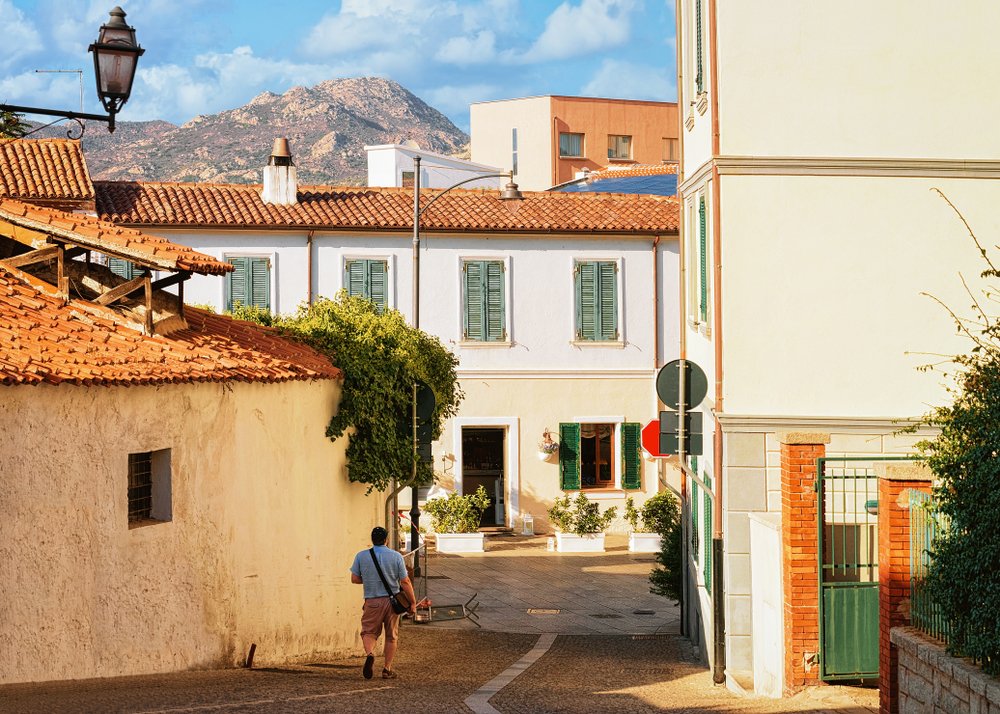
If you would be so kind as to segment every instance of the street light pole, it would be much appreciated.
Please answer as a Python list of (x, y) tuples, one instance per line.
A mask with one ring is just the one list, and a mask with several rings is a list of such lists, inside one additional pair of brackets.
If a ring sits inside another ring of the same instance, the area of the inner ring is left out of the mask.
[[(413, 236), (412, 241), (412, 287), (412, 326), (419, 329), (420, 277), (420, 219), (423, 213), (439, 198), (457, 187), (478, 180), (488, 178), (508, 178), (508, 183), (500, 193), (499, 200), (519, 200), (524, 198), (513, 180), (514, 172), (502, 173), (478, 174), (449, 186), (431, 198), (423, 208), (420, 207), (421, 156), (414, 156)], [(413, 447), (413, 464), (411, 474), (411, 508), (410, 512), (411, 528), (410, 549), (414, 551), (420, 546), (419, 527), (420, 512), (418, 502), (417, 463), (418, 456), (417, 419), (417, 387), (414, 383), (413, 390), (412, 425)], [(420, 576), (419, 554), (415, 558), (414, 576)]]

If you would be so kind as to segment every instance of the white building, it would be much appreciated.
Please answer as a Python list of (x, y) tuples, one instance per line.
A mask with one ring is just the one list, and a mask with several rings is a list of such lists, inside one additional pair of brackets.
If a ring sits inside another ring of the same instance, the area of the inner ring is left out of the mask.
[[(985, 3), (849, 2), (832, 7), (787, 0), (757, 4), (678, 0), (678, 63), (680, 68), (682, 240), (684, 264), (683, 352), (707, 371), (710, 390), (703, 407), (706, 427), (704, 456), (690, 460), (694, 540), (703, 544), (691, 562), (690, 630), (718, 671), (723, 667), (713, 640), (717, 614), (724, 614), (725, 676), (749, 683), (775, 664), (759, 654), (756, 639), (788, 644), (788, 601), (784, 638), (761, 629), (752, 582), (780, 582), (781, 550), (751, 554), (751, 524), (783, 518), (778, 435), (788, 431), (827, 437), (826, 456), (877, 458), (911, 453), (915, 437), (896, 433), (904, 424), (948, 400), (940, 374), (917, 371), (916, 366), (968, 350), (947, 313), (926, 292), (963, 314), (969, 302), (958, 273), (974, 281), (983, 267), (962, 222), (933, 189), (946, 193), (988, 245), (1000, 237), (1000, 146), (992, 120), (1000, 110), (1000, 95), (984, 79), (983, 69), (1000, 64), (1000, 49), (992, 32), (1000, 22), (1000, 6)], [(720, 535), (724, 554), (721, 583), (713, 579), (706, 544)], [(722, 494), (722, 509), (703, 509), (705, 485)], [(828, 677), (822, 641), (816, 662)], [(803, 654), (793, 669), (802, 675)]]
[[(416, 142), (408, 141), (401, 144), (389, 144), (364, 147), (368, 162), (368, 187), (385, 187), (412, 188), (414, 184), (415, 158), (419, 158), (421, 167), (420, 184), (422, 188), (438, 188), (445, 189), (459, 182), (472, 178), (478, 174), (503, 174), (506, 170), (420, 149)], [(494, 177), (471, 181), (466, 185), (470, 188), (497, 188), (501, 186), (501, 178)]]
[[(438, 337), (460, 357), (459, 375), (466, 399), (435, 449), (435, 468), (441, 481), (463, 492), (484, 484), (496, 503), (483, 523), (519, 527), (522, 514), (532, 515), (539, 530), (547, 527), (546, 510), (561, 493), (582, 489), (605, 505), (621, 505), (630, 493), (639, 502), (660, 490), (659, 466), (641, 458), (637, 430), (658, 412), (652, 377), (663, 362), (677, 356), (677, 199), (664, 197), (527, 193), (522, 200), (502, 201), (493, 189), (423, 194), (423, 204), (440, 195), (422, 215), (420, 327)], [(317, 296), (333, 296), (342, 288), (412, 316), (412, 191), (404, 189), (345, 188), (334, 191), (298, 187), (296, 204), (265, 204), (257, 186), (96, 182), (98, 213), (121, 225), (139, 226), (235, 265), (229, 281), (189, 280), (184, 299), (226, 310), (236, 299), (285, 314)], [(546, 429), (579, 447), (581, 459), (548, 464), (536, 457)]]

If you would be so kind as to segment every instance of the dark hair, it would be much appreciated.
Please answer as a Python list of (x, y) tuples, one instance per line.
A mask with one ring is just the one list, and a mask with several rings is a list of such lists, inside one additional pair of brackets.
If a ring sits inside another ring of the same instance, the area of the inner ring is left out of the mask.
[(388, 537), (388, 533), (386, 529), (380, 526), (376, 526), (371, 533), (371, 540), (374, 545), (384, 545)]

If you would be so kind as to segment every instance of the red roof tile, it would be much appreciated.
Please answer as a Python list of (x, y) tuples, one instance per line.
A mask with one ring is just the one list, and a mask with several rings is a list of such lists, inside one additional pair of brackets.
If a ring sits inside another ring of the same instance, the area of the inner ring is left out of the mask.
[[(184, 226), (342, 230), (410, 230), (412, 226), (412, 191), (408, 189), (337, 187), (299, 187), (298, 203), (290, 206), (264, 204), (260, 194), (260, 186), (171, 183), (99, 182), (95, 182), (97, 212), (104, 220), (129, 225)], [(454, 190), (441, 197), (420, 218), (423, 229), (486, 232), (591, 233), (670, 233), (678, 231), (678, 205), (675, 198), (641, 195), (526, 192), (523, 201), (501, 201), (496, 190)], [(424, 205), (440, 192), (432, 189), (421, 193)]]
[(231, 265), (161, 237), (142, 233), (133, 229), (121, 227), (82, 213), (69, 213), (58, 209), (36, 206), (10, 199), (0, 198), (0, 222), (5, 222), (58, 237), (84, 247), (165, 270), (184, 270), (202, 274), (222, 275), (233, 269)]
[(274, 330), (189, 307), (184, 310), (189, 328), (166, 335), (148, 336), (114, 322), (111, 312), (85, 301), (66, 302), (35, 287), (23, 272), (0, 267), (0, 385), (27, 384), (144, 385), (185, 382), (224, 381), (261, 382), (338, 378), (342, 374), (326, 357), (308, 347), (278, 335)]
[(591, 171), (587, 176), (592, 179), (619, 178), (640, 176), (663, 175), (673, 175), (678, 173), (678, 163), (662, 163), (660, 164), (635, 164), (617, 168), (613, 166), (599, 170)]
[(0, 139), (0, 197), (48, 200), (93, 200), (95, 194), (79, 141), (60, 139)]

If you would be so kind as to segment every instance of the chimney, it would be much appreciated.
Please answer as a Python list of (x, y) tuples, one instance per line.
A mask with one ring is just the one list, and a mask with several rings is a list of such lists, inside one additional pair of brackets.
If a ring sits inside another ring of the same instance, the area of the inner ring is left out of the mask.
[(266, 204), (289, 205), (297, 203), (297, 188), (296, 169), (293, 163), (287, 138), (276, 138), (274, 142), (273, 148), (267, 164), (264, 168), (262, 198)]

